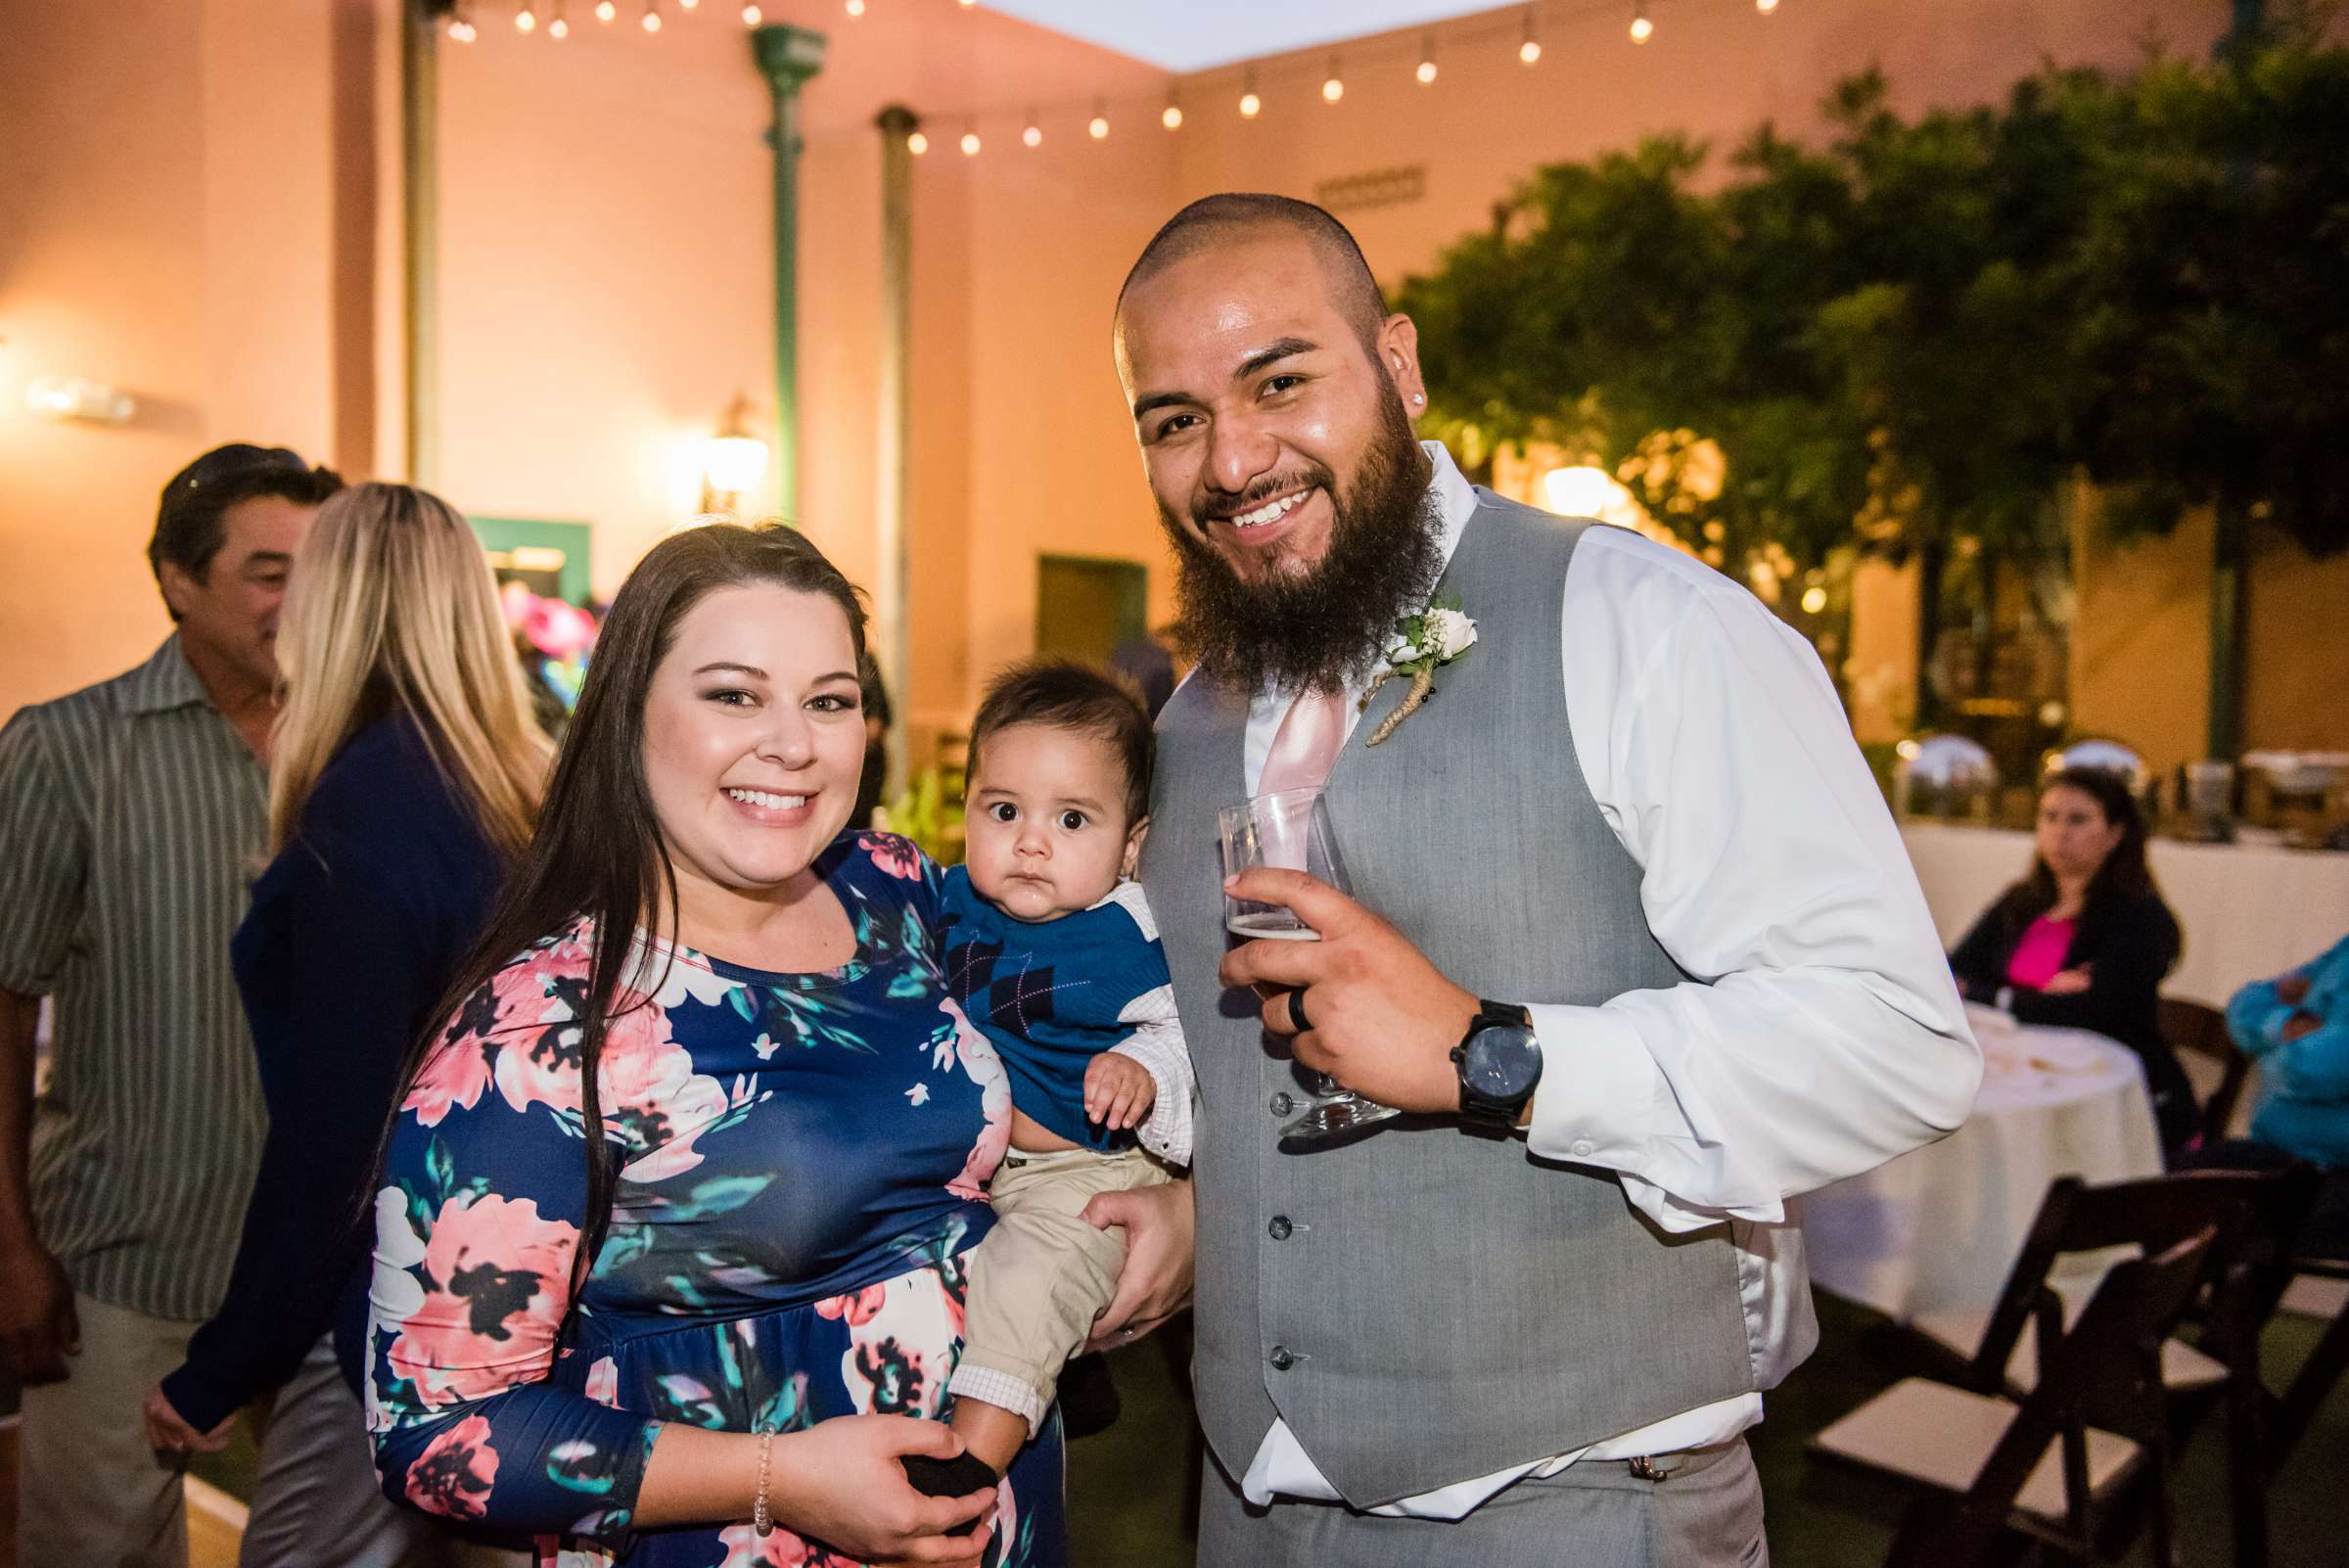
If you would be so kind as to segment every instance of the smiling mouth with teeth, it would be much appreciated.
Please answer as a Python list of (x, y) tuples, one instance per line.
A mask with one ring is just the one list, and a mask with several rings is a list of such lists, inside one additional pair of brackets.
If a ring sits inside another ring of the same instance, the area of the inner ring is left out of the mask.
[(1234, 515), (1226, 520), (1238, 529), (1245, 530), (1262, 527), (1285, 517), (1313, 493), (1313, 487), (1310, 486), (1250, 511)]
[(722, 793), (741, 803), (771, 809), (794, 809), (805, 805), (809, 798), (806, 795), (789, 795), (739, 787), (726, 787)]

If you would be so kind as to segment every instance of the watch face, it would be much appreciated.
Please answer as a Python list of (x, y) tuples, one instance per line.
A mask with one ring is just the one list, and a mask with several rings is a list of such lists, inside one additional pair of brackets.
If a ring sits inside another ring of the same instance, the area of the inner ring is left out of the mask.
[(1542, 1064), (1541, 1050), (1531, 1030), (1515, 1025), (1493, 1025), (1478, 1031), (1469, 1039), (1462, 1064), (1462, 1075), (1469, 1087), (1479, 1094), (1497, 1100), (1518, 1100), (1532, 1091), (1539, 1080)]

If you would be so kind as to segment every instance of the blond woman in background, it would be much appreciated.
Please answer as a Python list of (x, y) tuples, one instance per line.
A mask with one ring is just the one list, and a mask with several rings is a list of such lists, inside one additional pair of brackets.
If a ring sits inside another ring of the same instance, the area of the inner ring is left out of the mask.
[(368, 484), (341, 492), (323, 510), (297, 556), (277, 649), (288, 690), (271, 748), (269, 862), (231, 949), (271, 1119), (226, 1300), (192, 1339), (186, 1361), (149, 1393), (144, 1418), (160, 1463), (184, 1466), (190, 1453), (223, 1447), (239, 1408), (273, 1395), (241, 1559), (244, 1568), (389, 1568), (454, 1561), (456, 1545), (428, 1519), (388, 1503), (376, 1485), (358, 1392), (358, 1352), (366, 1317), (365, 1236), (356, 1222), (401, 1063), (487, 917), (509, 865), (530, 837), (552, 750), (533, 718), (487, 563), (468, 524), (438, 497), (401, 484)]

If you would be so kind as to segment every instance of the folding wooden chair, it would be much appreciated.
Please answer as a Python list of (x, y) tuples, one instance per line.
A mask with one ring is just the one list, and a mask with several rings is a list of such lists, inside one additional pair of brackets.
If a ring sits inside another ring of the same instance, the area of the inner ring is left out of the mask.
[(2004, 1549), (2014, 1533), (2093, 1561), (2101, 1522), (2125, 1488), (2142, 1475), (2152, 1488), (2152, 1542), (2156, 1568), (2174, 1568), (2167, 1491), (2169, 1446), (2159, 1368), (2161, 1344), (2194, 1298), (2209, 1266), (2216, 1226), (2184, 1237), (2152, 1257), (2121, 1263), (2108, 1272), (2069, 1334), (2061, 1331), (2059, 1309), (2047, 1308), (2038, 1340), (2040, 1366), (2034, 1389), (2019, 1403), (1919, 1378), (1905, 1379), (1819, 1433), (1813, 1445), (1821, 1452), (1953, 1496), (1946, 1504), (1913, 1512), (1892, 1545), (1887, 1568), (1977, 1568)]
[(2163, 1038), (2180, 1056), (2204, 1064), (2207, 1072), (2192, 1075), (2201, 1079), (2215, 1072), (2217, 1083), (2201, 1109), (2201, 1139), (2205, 1145), (2214, 1145), (2230, 1136), (2230, 1125), (2249, 1076), (2253, 1060), (2235, 1044), (2227, 1028), (2224, 1013), (2214, 1007), (2181, 998), (2161, 997), (2158, 1001), (2158, 1027)]

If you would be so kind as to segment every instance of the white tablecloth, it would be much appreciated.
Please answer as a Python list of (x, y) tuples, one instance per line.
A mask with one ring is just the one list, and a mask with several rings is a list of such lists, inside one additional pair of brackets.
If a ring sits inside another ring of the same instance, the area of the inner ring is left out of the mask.
[(2157, 1130), (2139, 1061), (2127, 1047), (2083, 1031), (2021, 1026), (1986, 1008), (1967, 1007), (1987, 1062), (1984, 1080), (1969, 1120), (1949, 1138), (1810, 1195), (1803, 1204), (1803, 1226), (1814, 1282), (1904, 1320), (1918, 1313), (1992, 1307), (2051, 1180), (2068, 1174), (2102, 1181), (2158, 1175), (2162, 1168)]
[[(2149, 846), (2149, 860), (2156, 882), (2184, 930), (2185, 945), (2179, 965), (2162, 988), (2166, 993), (2222, 1007), (2240, 985), (2280, 973), (2326, 950), (2349, 931), (2349, 853), (2294, 851), (2269, 847), (2194, 845), (2156, 839)], [(2034, 847), (2030, 833), (1911, 821), (1901, 830), (1945, 947), (1953, 945), (2000, 893), (2029, 871)]]

